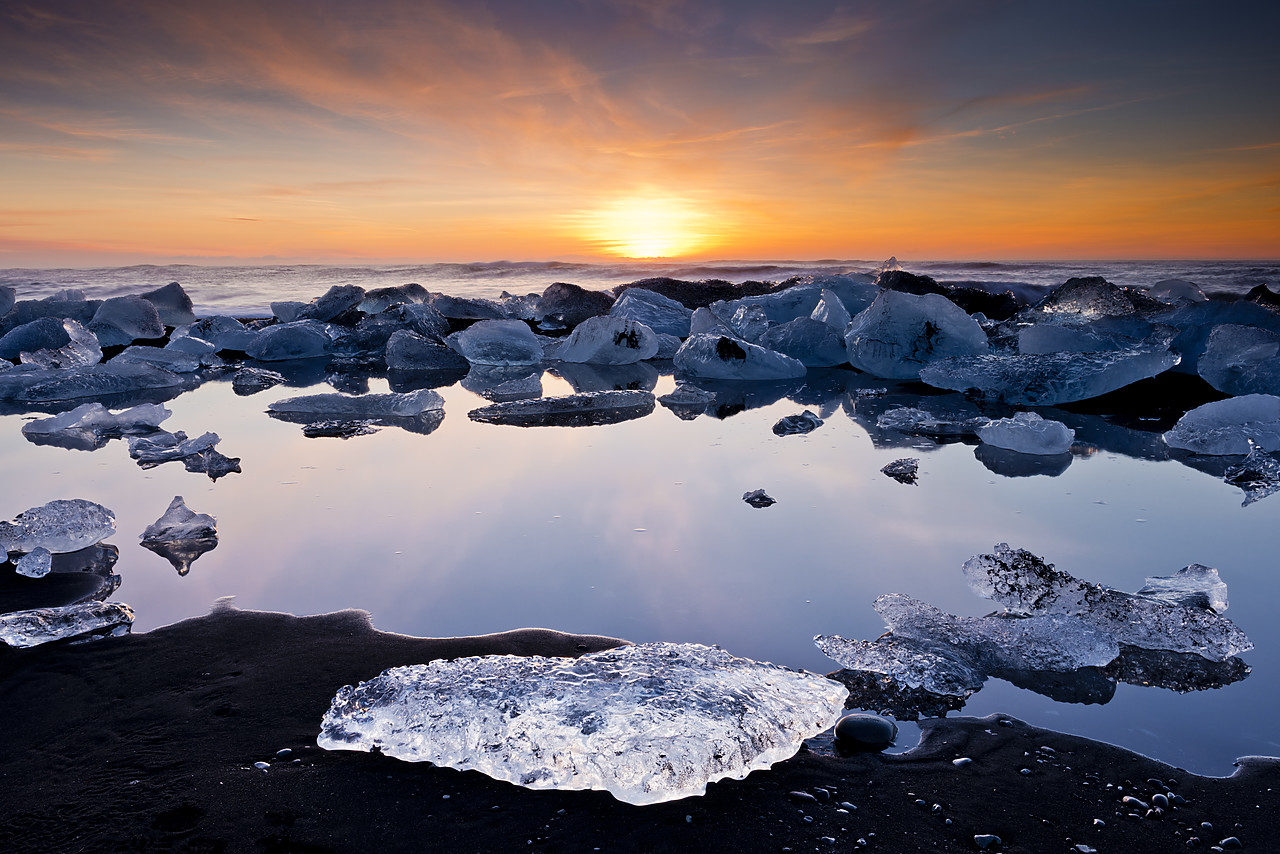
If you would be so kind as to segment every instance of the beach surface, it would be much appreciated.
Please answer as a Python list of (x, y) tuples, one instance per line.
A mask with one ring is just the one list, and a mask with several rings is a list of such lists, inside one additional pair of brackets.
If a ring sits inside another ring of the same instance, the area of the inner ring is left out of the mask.
[[(1110, 745), (1036, 728), (1006, 716), (925, 720), (921, 745), (904, 754), (835, 755), (820, 736), (793, 758), (741, 780), (712, 784), (705, 796), (645, 807), (628, 806), (601, 792), (530, 791), (480, 775), (358, 752), (326, 752), (314, 746), (322, 717), (337, 690), (397, 665), (479, 654), (577, 655), (618, 645), (623, 641), (533, 628), (468, 638), (421, 639), (376, 631), (363, 611), (307, 617), (224, 608), (147, 633), (74, 646), (58, 645), (0, 652), (0, 699), (6, 721), (0, 745), (0, 850), (11, 852), (92, 851), (273, 852), (382, 851), (692, 851), (980, 851), (976, 837), (997, 836), (986, 851), (1182, 851), (1193, 836), (1204, 849), (1235, 836), (1247, 850), (1275, 850), (1273, 806), (1280, 783), (1280, 760), (1247, 759), (1230, 778), (1199, 777)], [(1161, 817), (1123, 799), (1128, 796), (1151, 806), (1153, 794), (1179, 795)]]

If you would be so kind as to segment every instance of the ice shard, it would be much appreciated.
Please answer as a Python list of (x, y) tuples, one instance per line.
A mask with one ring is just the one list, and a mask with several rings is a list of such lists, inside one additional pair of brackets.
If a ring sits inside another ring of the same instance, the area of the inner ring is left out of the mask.
[(775, 435), (782, 436), (786, 435), (807, 434), (818, 428), (825, 422), (808, 409), (797, 415), (785, 416), (773, 425), (772, 429)]
[(526, 323), (518, 320), (492, 320), (481, 320), (464, 330), (448, 336), (446, 342), (472, 364), (493, 365), (529, 365), (538, 363), (544, 358), (542, 345)]
[(1180, 356), (1167, 350), (1139, 350), (1085, 353), (997, 354), (943, 358), (924, 366), (919, 373), (920, 380), (936, 387), (961, 391), (989, 401), (1014, 405), (1047, 406), (1093, 398), (1161, 373), (1178, 363)]
[(101, 361), (103, 354), (98, 338), (95, 334), (73, 319), (66, 319), (61, 323), (68, 339), (66, 343), (57, 347), (22, 352), (19, 359), (22, 363), (50, 369), (63, 369), (96, 364)]
[(148, 526), (140, 537), (142, 546), (168, 560), (182, 576), (189, 572), (191, 564), (201, 555), (217, 547), (216, 520), (211, 515), (194, 513), (186, 506), (182, 496), (175, 496), (164, 514), (155, 522)]
[(746, 341), (726, 336), (701, 333), (690, 336), (676, 353), (673, 361), (677, 370), (686, 375), (711, 379), (740, 380), (772, 380), (802, 377), (807, 371), (803, 363), (793, 358)]
[(278, 416), (289, 416), (285, 420), (311, 419), (324, 420), (363, 418), (400, 418), (417, 416), (429, 411), (443, 409), (444, 401), (439, 393), (430, 389), (420, 389), (409, 393), (389, 393), (352, 396), (334, 393), (309, 395), (285, 399), (268, 404), (268, 412)]
[(1144, 585), (1135, 595), (1159, 599), (1178, 605), (1210, 610), (1220, 614), (1225, 612), (1229, 606), (1227, 586), (1221, 579), (1217, 569), (1197, 564), (1191, 564), (1170, 576), (1146, 578)]
[(507, 656), (470, 657), (390, 669), (375, 679), (340, 690), (324, 718), (317, 744), (326, 749), (376, 750), (393, 757), (480, 772), (531, 789), (605, 790), (628, 804), (646, 805), (705, 793), (708, 782), (740, 778), (794, 755), (804, 740), (833, 725), (848, 693), (842, 685), (819, 676), (732, 656), (723, 650), (691, 644), (651, 643), (612, 649), (575, 659)]
[(873, 641), (849, 639), (836, 635), (817, 635), (814, 639), (815, 645), (827, 656), (849, 670), (877, 674), (889, 678), (897, 688), (924, 690), (931, 694), (964, 699), (980, 689), (987, 678), (987, 674), (963, 657), (933, 644), (887, 634)]
[(268, 389), (285, 382), (286, 378), (277, 372), (248, 366), (241, 366), (232, 377), (232, 387), (235, 394), (242, 396), (247, 396)]
[(16, 572), (20, 575), (32, 578), (40, 578), (48, 575), (52, 568), (52, 553), (47, 549), (41, 546), (36, 548), (16, 561), (15, 566)]
[(918, 477), (918, 470), (919, 460), (915, 458), (903, 458), (891, 462), (880, 469), (882, 473), (892, 478), (900, 483), (912, 485), (916, 484)]
[(1078, 579), (1053, 567), (1027, 550), (1013, 549), (1004, 543), (996, 545), (994, 553), (975, 556), (964, 564), (963, 571), (973, 592), (1023, 614), (1060, 614), (1078, 617), (1095, 629), (1111, 634), (1119, 643), (1150, 649), (1193, 653), (1217, 662), (1251, 649), (1253, 645), (1234, 623), (1209, 609), (1171, 603), (1160, 598), (1125, 593)]
[(92, 601), (73, 605), (27, 610), (0, 614), (0, 641), (11, 647), (24, 648), (60, 640), (83, 641), (127, 634), (135, 617), (130, 607), (122, 603), (108, 603)]
[(49, 418), (34, 420), (23, 425), (22, 434), (35, 444), (51, 444), (69, 447), (95, 446), (98, 440), (130, 434), (154, 432), (172, 413), (161, 404), (143, 404), (113, 414), (100, 403), (93, 402), (81, 405), (71, 410)]
[(854, 317), (846, 333), (848, 361), (856, 368), (877, 377), (892, 379), (916, 379), (927, 364), (946, 357), (971, 356), (988, 352), (987, 338), (980, 325), (955, 304), (938, 294), (917, 295), (884, 290), (868, 308)]
[(650, 392), (630, 390), (616, 390), (509, 401), (469, 411), (468, 416), (472, 421), (515, 426), (591, 426), (616, 423), (646, 416), (654, 410), (655, 396)]
[(645, 325), (656, 333), (663, 333), (683, 338), (689, 337), (692, 311), (681, 303), (645, 288), (634, 287), (625, 289), (609, 309), (609, 315), (635, 321)]
[(951, 438), (976, 435), (978, 429), (990, 423), (990, 419), (983, 416), (966, 412), (940, 414), (914, 407), (899, 406), (884, 412), (877, 418), (876, 426), (882, 429), (888, 429), (909, 435), (919, 435), (935, 438)]
[(163, 463), (178, 460), (212, 449), (220, 440), (216, 433), (207, 432), (191, 440), (183, 431), (172, 433), (163, 431), (155, 435), (136, 437), (129, 439), (129, 455), (144, 468), (150, 468)]
[(659, 341), (654, 331), (644, 324), (624, 317), (605, 315), (586, 319), (576, 327), (556, 353), (556, 359), (567, 362), (615, 365), (632, 363), (653, 358), (658, 351)]
[(1036, 413), (1024, 411), (1016, 413), (1013, 417), (994, 420), (976, 430), (978, 437), (984, 443), (1023, 454), (1040, 455), (1054, 455), (1066, 453), (1071, 449), (1076, 433), (1061, 422), (1044, 419)]
[(325, 324), (314, 320), (299, 320), (267, 327), (259, 332), (245, 347), (245, 351), (251, 358), (261, 361), (282, 361), (320, 357), (328, 354), (332, 343)]
[(1251, 450), (1245, 459), (1239, 464), (1229, 467), (1224, 474), (1224, 482), (1239, 487), (1246, 493), (1242, 506), (1247, 506), (1280, 491), (1280, 461), (1251, 442)]
[(127, 345), (138, 339), (155, 339), (166, 335), (156, 305), (140, 296), (125, 296), (105, 299), (98, 308), (88, 326), (103, 346)]
[(178, 375), (163, 369), (139, 363), (112, 363), (96, 364), (64, 370), (41, 372), (41, 378), (17, 392), (17, 399), (29, 402), (51, 402), (129, 393), (152, 389), (177, 387), (183, 383)]
[(1168, 446), (1206, 455), (1245, 455), (1250, 453), (1255, 443), (1265, 450), (1280, 450), (1280, 397), (1266, 394), (1250, 394), (1204, 404), (1186, 413), (1163, 437)]
[(28, 553), (41, 546), (54, 554), (77, 551), (104, 540), (116, 531), (115, 514), (104, 506), (83, 499), (53, 500), (42, 506), (31, 508), (18, 515), (13, 522), (0, 522), (0, 548), (8, 551)]

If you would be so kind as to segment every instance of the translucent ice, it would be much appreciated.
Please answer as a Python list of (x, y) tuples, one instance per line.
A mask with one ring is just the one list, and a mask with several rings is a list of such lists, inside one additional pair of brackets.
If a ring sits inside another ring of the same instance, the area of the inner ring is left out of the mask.
[(673, 391), (658, 398), (658, 402), (671, 411), (683, 420), (692, 420), (707, 410), (716, 400), (715, 393), (687, 383), (678, 383)]
[(848, 356), (843, 336), (830, 325), (811, 318), (799, 318), (770, 327), (758, 338), (759, 345), (798, 360), (807, 367), (832, 367), (848, 363)]
[(398, 286), (375, 288), (367, 291), (363, 300), (358, 306), (361, 311), (370, 314), (375, 314), (397, 305), (406, 304), (419, 304), (429, 298), (429, 292), (416, 282)]
[(1179, 279), (1168, 279), (1157, 282), (1147, 289), (1148, 296), (1166, 303), (1190, 303), (1206, 301), (1208, 298), (1201, 288), (1193, 282)]
[(656, 355), (659, 344), (656, 334), (645, 324), (624, 317), (611, 315), (588, 318), (576, 327), (556, 353), (556, 359), (567, 362), (601, 364), (628, 364), (652, 358)]
[(1243, 462), (1228, 468), (1224, 474), (1224, 482), (1239, 487), (1245, 492), (1245, 499), (1241, 506), (1247, 506), (1280, 490), (1280, 462), (1257, 445), (1251, 445), (1250, 452)]
[(334, 285), (323, 295), (315, 299), (300, 312), (300, 318), (312, 319), (327, 323), (356, 308), (362, 303), (365, 297), (365, 289), (354, 285)]
[(692, 311), (677, 301), (643, 288), (634, 287), (625, 289), (609, 310), (609, 315), (635, 321), (643, 324), (656, 332), (684, 338), (689, 336)]
[(97, 364), (60, 371), (50, 371), (38, 381), (27, 385), (15, 395), (19, 400), (31, 402), (48, 402), (98, 397), (162, 388), (171, 388), (182, 384), (181, 378), (172, 372), (146, 364), (136, 363), (117, 363), (113, 361), (105, 364)]
[(246, 396), (268, 389), (285, 382), (287, 378), (276, 372), (249, 366), (241, 366), (232, 377), (232, 388), (237, 395)]
[(1025, 454), (1044, 455), (1062, 454), (1070, 450), (1076, 433), (1061, 422), (1043, 419), (1036, 413), (1023, 411), (1009, 418), (998, 419), (976, 429), (978, 437), (984, 443)]
[(481, 320), (464, 330), (449, 336), (446, 342), (471, 363), (486, 365), (521, 365), (536, 364), (543, 359), (542, 345), (526, 323), (518, 320)]
[(189, 327), (188, 334), (210, 342), (219, 350), (248, 351), (260, 333), (246, 327), (235, 318), (219, 315), (199, 319)]
[(386, 344), (385, 356), (387, 367), (392, 370), (415, 371), (464, 371), (468, 364), (465, 358), (452, 349), (439, 342), (407, 329), (400, 329), (391, 334)]
[(42, 578), (52, 570), (52, 552), (40, 545), (16, 561), (15, 566), (16, 572), (20, 575), (33, 578)]
[(30, 508), (17, 516), (13, 522), (0, 522), (0, 548), (12, 552), (30, 552), (41, 546), (53, 553), (73, 552), (88, 547), (112, 535), (116, 529), (114, 514), (107, 507), (82, 499), (52, 501), (39, 507)]
[(1081, 277), (1069, 279), (1023, 313), (1028, 318), (1052, 317), (1059, 320), (1074, 321), (1086, 321), (1102, 317), (1114, 317), (1134, 314), (1141, 310), (1148, 310), (1161, 307), (1159, 302), (1143, 292), (1129, 288), (1117, 286), (1100, 277)]
[(307, 416), (314, 416), (318, 419), (413, 417), (428, 411), (443, 409), (444, 401), (439, 393), (430, 389), (421, 389), (413, 392), (402, 393), (369, 394), (354, 396), (333, 393), (309, 395), (285, 399), (268, 404), (268, 410), (273, 413)]
[(108, 603), (92, 601), (73, 605), (12, 612), (0, 615), (0, 641), (11, 647), (26, 648), (54, 641), (71, 639), (86, 640), (127, 634), (135, 617), (129, 606), (122, 603)]
[(1168, 350), (1136, 350), (1108, 352), (961, 356), (942, 359), (925, 366), (919, 373), (920, 379), (933, 386), (981, 395), (986, 400), (1017, 405), (1053, 405), (1096, 397), (1161, 373), (1178, 363), (1179, 357)]
[(844, 638), (838, 635), (817, 635), (813, 641), (823, 653), (844, 667), (854, 671), (877, 673), (889, 677), (901, 687), (925, 690), (933, 694), (965, 698), (982, 688), (987, 674), (959, 655), (933, 644), (889, 635), (870, 641)]
[(1201, 454), (1214, 455), (1247, 455), (1252, 449), (1251, 441), (1265, 450), (1280, 450), (1280, 397), (1264, 394), (1250, 394), (1204, 404), (1186, 413), (1163, 437), (1168, 446)]
[(775, 435), (783, 436), (785, 435), (806, 434), (818, 428), (823, 424), (823, 420), (809, 410), (804, 410), (801, 414), (784, 417), (774, 424), (772, 429)]
[(1230, 395), (1263, 394), (1280, 394), (1280, 335), (1257, 327), (1228, 324), (1213, 327), (1197, 365), (1199, 375), (1217, 390)]
[(820, 299), (810, 315), (811, 319), (821, 322), (831, 327), (834, 331), (843, 336), (851, 319), (850, 313), (838, 296), (829, 290), (823, 289), (820, 293)]
[(1225, 612), (1229, 606), (1227, 587), (1220, 577), (1217, 569), (1197, 564), (1191, 564), (1168, 577), (1147, 577), (1144, 585), (1135, 595), (1161, 599), (1174, 604), (1203, 609), (1208, 609), (1220, 614)]
[(21, 362), (44, 368), (62, 369), (96, 364), (101, 360), (103, 355), (98, 338), (95, 334), (73, 319), (67, 319), (61, 322), (67, 337), (67, 343), (57, 347), (30, 351), (24, 350), (20, 355)]
[(615, 423), (642, 417), (651, 413), (655, 405), (655, 397), (651, 392), (630, 390), (614, 390), (502, 402), (470, 411), (467, 416), (472, 420), (487, 423), (517, 426), (591, 426)]
[(129, 439), (129, 455), (144, 468), (150, 468), (163, 463), (178, 460), (210, 450), (221, 440), (216, 433), (207, 432), (196, 438), (190, 440), (183, 431), (172, 433), (162, 431), (154, 435), (135, 437)]
[(18, 359), (22, 352), (34, 352), (44, 350), (55, 350), (67, 344), (70, 340), (62, 319), (50, 317), (43, 317), (15, 327), (0, 337), (0, 359)]
[(975, 435), (978, 429), (988, 424), (990, 420), (983, 416), (966, 413), (939, 414), (914, 407), (897, 407), (883, 412), (877, 419), (876, 424), (878, 428), (894, 430), (906, 434), (943, 438)]
[(955, 304), (938, 294), (915, 295), (886, 290), (865, 310), (854, 317), (846, 335), (848, 359), (854, 367), (878, 377), (893, 379), (916, 379), (926, 365), (938, 359), (951, 356), (972, 356), (987, 352), (987, 338), (980, 325)]
[(881, 468), (881, 472), (903, 484), (913, 484), (917, 483), (919, 460), (914, 458), (904, 458), (893, 461)]
[(162, 287), (139, 295), (155, 306), (162, 324), (168, 327), (176, 327), (194, 322), (195, 318), (192, 301), (178, 282), (172, 282)]
[(483, 772), (494, 778), (537, 789), (603, 789), (622, 801), (641, 806), (705, 793), (708, 782), (740, 778), (794, 755), (803, 741), (835, 723), (848, 690), (826, 678), (732, 656), (722, 650), (697, 645), (653, 643), (613, 649), (576, 659), (503, 656), (474, 657), (396, 668), (356, 687), (343, 687), (324, 718), (317, 744), (326, 749), (377, 750), (395, 758)]
[(156, 305), (140, 296), (124, 296), (104, 300), (87, 326), (97, 337), (102, 346), (127, 345), (138, 339), (151, 339), (163, 337), (165, 333)]
[(470, 320), (474, 319), (489, 320), (505, 319), (508, 315), (502, 305), (490, 299), (457, 297), (439, 293), (431, 293), (428, 298), (430, 306), (447, 319)]
[(797, 378), (805, 375), (807, 370), (801, 362), (788, 356), (739, 339), (709, 334), (695, 334), (686, 340), (674, 357), (674, 364), (677, 370), (687, 375), (712, 379), (741, 380), (771, 380)]
[(112, 360), (112, 364), (119, 365), (130, 363), (151, 365), (177, 374), (192, 373), (202, 368), (203, 361), (199, 355), (188, 353), (176, 348), (163, 348), (135, 345), (127, 347)]
[(217, 546), (216, 520), (208, 514), (197, 514), (187, 508), (181, 496), (175, 496), (165, 513), (155, 522), (148, 526), (140, 537), (142, 546), (168, 559), (180, 575), (186, 575), (195, 559)]
[(1218, 662), (1252, 648), (1252, 644), (1238, 627), (1212, 610), (1175, 604), (1156, 598), (1125, 593), (1077, 579), (1027, 551), (998, 544), (994, 553), (972, 557), (962, 568), (972, 590), (1017, 612), (1032, 614), (1061, 614), (1078, 617), (1094, 628), (1109, 633), (1120, 643), (1144, 648), (1194, 653)]
[(121, 436), (132, 433), (145, 433), (154, 431), (172, 413), (161, 404), (143, 404), (113, 414), (100, 403), (93, 402), (83, 404), (67, 412), (48, 418), (34, 420), (23, 425), (22, 433), (31, 440), (41, 444), (59, 444), (52, 441), (42, 441), (36, 437), (56, 437), (61, 434), (74, 438), (83, 436), (92, 438)]
[(573, 284), (559, 282), (550, 284), (541, 294), (535, 314), (536, 320), (555, 319), (569, 327), (573, 327), (590, 317), (609, 313), (615, 299), (612, 295), (599, 291), (588, 290)]
[(328, 354), (331, 343), (325, 324), (314, 320), (300, 320), (292, 322), (274, 325), (261, 330), (245, 348), (247, 355), (260, 361), (280, 361), (319, 357)]

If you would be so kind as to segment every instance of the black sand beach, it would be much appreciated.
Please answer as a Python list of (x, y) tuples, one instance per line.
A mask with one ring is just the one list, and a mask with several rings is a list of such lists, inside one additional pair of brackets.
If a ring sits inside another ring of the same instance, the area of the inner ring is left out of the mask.
[[(980, 835), (998, 836), (985, 850), (1015, 852), (1163, 852), (1210, 847), (1233, 837), (1249, 851), (1280, 851), (1273, 810), (1280, 774), (1277, 760), (1247, 760), (1230, 779), (1199, 777), (1106, 744), (1039, 729), (1003, 716), (926, 721), (922, 745), (903, 755), (830, 756), (819, 738), (793, 758), (742, 780), (712, 784), (706, 796), (647, 807), (632, 807), (599, 792), (534, 792), (469, 773), (360, 753), (327, 752), (314, 747), (322, 716), (338, 687), (372, 677), (388, 667), (440, 658), (492, 653), (574, 655), (616, 646), (618, 640), (529, 629), (471, 638), (420, 639), (377, 632), (361, 611), (299, 617), (226, 609), (147, 633), (77, 646), (53, 646), (0, 653), (0, 704), (7, 720), (0, 746), (0, 850), (11, 852), (132, 851), (624, 851), (976, 851)], [(1156, 793), (1175, 801), (1160, 817), (1124, 799), (1127, 795), (1150, 805)]]

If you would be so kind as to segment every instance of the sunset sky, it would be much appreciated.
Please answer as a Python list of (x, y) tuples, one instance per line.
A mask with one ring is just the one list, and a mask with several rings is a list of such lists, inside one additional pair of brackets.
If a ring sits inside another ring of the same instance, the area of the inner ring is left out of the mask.
[(85, 0), (0, 3), (0, 266), (74, 266), (180, 260), (425, 261), (676, 255), (697, 258), (1131, 259), (1135, 258), (1280, 258), (1280, 3), (1107, 2), (635, 0)]

